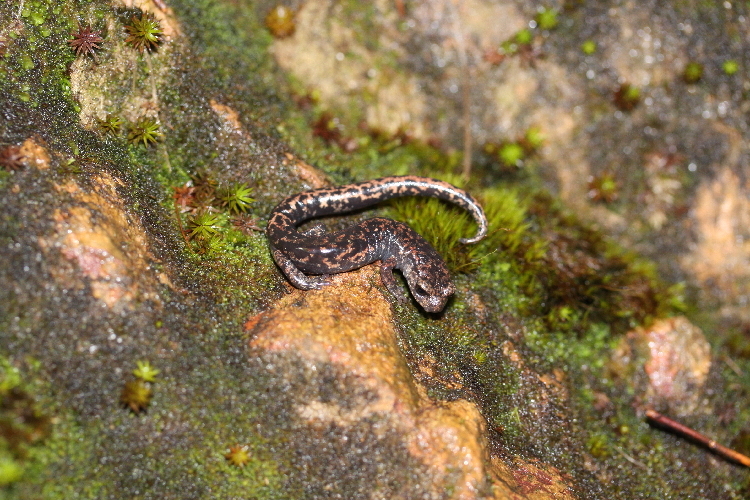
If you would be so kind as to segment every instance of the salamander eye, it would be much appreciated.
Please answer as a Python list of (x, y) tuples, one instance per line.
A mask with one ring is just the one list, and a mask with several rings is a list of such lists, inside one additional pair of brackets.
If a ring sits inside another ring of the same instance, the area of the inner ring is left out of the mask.
[(422, 286), (418, 284), (414, 284), (412, 290), (415, 295), (422, 296), (426, 296), (430, 294), (422, 287)]

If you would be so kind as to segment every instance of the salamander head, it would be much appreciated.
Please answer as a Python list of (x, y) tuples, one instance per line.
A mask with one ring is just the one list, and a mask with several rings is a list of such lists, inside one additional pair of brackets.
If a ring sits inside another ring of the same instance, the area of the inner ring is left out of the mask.
[(415, 299), (422, 307), (426, 312), (436, 313), (442, 311), (451, 295), (455, 292), (455, 287), (452, 282), (450, 275), (442, 259), (436, 254), (437, 259), (432, 259), (428, 262), (424, 262), (411, 273), (404, 273), (411, 292)]

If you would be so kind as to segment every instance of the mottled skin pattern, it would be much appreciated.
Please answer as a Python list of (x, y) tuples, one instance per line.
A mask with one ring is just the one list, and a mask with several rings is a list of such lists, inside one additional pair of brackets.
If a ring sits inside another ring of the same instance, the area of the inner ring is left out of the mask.
[(487, 230), (487, 222), (484, 212), (476, 200), (467, 193), (443, 181), (415, 176), (394, 176), (334, 188), (309, 191), (288, 197), (273, 210), (266, 230), (274, 260), (294, 286), (303, 290), (318, 289), (329, 283), (326, 275), (348, 271), (381, 260), (381, 277), (388, 290), (398, 298), (402, 295), (391, 271), (396, 268), (402, 272), (415, 299), (427, 312), (440, 312), (455, 289), (445, 262), (429, 243), (407, 225), (387, 218), (373, 218), (333, 233), (326, 233), (322, 227), (318, 226), (306, 232), (299, 232), (296, 228), (303, 221), (322, 216), (350, 212), (391, 198), (407, 196), (423, 196), (439, 198), (455, 204), (469, 211), (480, 227), (475, 237), (460, 240), (469, 244), (483, 239)]

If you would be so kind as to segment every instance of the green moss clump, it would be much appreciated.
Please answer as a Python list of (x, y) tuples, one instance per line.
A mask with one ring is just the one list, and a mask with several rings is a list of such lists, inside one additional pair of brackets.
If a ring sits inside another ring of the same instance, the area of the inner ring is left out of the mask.
[(592, 40), (586, 40), (581, 46), (581, 48), (582, 52), (586, 55), (591, 55), (595, 53), (597, 49), (597, 44)]
[(506, 142), (499, 147), (497, 153), (498, 158), (502, 164), (508, 167), (518, 166), (523, 159), (525, 158), (526, 154), (522, 145), (515, 142)]
[(683, 78), (686, 83), (692, 84), (698, 82), (702, 78), (703, 72), (703, 66), (699, 63), (693, 61), (688, 63), (685, 67), (683, 71)]
[(557, 10), (545, 8), (537, 14), (536, 19), (539, 28), (543, 30), (550, 30), (556, 28), (559, 22)]
[[(459, 239), (471, 237), (476, 230), (476, 225), (469, 215), (462, 210), (439, 200), (430, 198), (407, 198), (394, 200), (392, 204), (396, 218), (404, 221), (430, 242), (445, 259), (450, 269), (456, 272), (469, 272), (479, 267), (487, 256), (499, 251), (514, 252), (520, 244), (524, 231), (525, 207), (514, 190), (505, 188), (494, 188), (481, 193), (480, 198), (489, 222), (489, 233), (486, 238), (475, 244), (462, 244)], [(449, 182), (460, 183), (457, 178), (450, 178)]]
[(125, 25), (125, 29), (128, 35), (125, 42), (141, 53), (154, 51), (162, 41), (163, 31), (158, 20), (150, 13), (142, 13), (140, 17), (133, 16), (129, 24)]
[(44, 445), (51, 432), (51, 417), (42, 413), (31, 393), (32, 389), (18, 365), (33, 369), (36, 362), (16, 363), (5, 357), (0, 357), (0, 488), (6, 487), (19, 481), (27, 475), (27, 470), (35, 467), (38, 452)]
[(739, 68), (739, 63), (734, 60), (727, 60), (722, 63), (722, 70), (726, 75), (731, 76), (738, 72)]
[(640, 103), (641, 97), (641, 92), (639, 88), (628, 83), (623, 83), (615, 93), (614, 100), (615, 105), (622, 111), (631, 111)]

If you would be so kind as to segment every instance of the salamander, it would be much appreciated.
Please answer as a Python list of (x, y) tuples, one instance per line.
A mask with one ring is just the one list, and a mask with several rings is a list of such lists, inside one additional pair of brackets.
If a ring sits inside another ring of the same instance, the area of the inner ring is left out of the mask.
[(382, 280), (388, 290), (397, 298), (403, 296), (392, 274), (394, 268), (401, 271), (414, 298), (427, 312), (440, 312), (455, 289), (445, 262), (430, 244), (406, 224), (382, 217), (371, 218), (337, 232), (327, 233), (321, 225), (304, 232), (297, 231), (297, 226), (304, 221), (322, 216), (347, 213), (396, 197), (417, 196), (435, 197), (455, 204), (469, 211), (478, 225), (478, 230), (473, 237), (460, 239), (464, 243), (475, 243), (487, 234), (487, 219), (481, 206), (470, 194), (448, 183), (435, 179), (413, 176), (391, 176), (364, 182), (303, 192), (286, 198), (271, 213), (266, 232), (274, 260), (293, 286), (304, 290), (319, 289), (329, 283), (328, 275), (352, 270), (379, 260)]

